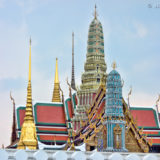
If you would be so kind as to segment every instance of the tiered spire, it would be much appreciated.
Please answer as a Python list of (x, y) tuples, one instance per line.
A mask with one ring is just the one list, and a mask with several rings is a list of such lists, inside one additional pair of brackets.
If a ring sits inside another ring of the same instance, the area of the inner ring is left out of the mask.
[(61, 102), (60, 95), (60, 87), (58, 75), (58, 58), (56, 58), (56, 65), (55, 74), (54, 87), (53, 93), (52, 102)]
[(29, 72), (28, 79), (27, 96), (27, 101), (25, 113), (24, 121), (22, 126), (20, 140), (18, 144), (18, 149), (27, 149), (25, 148), (33, 149), (37, 149), (37, 143), (38, 145), (37, 140), (36, 129), (33, 116), (32, 105), (32, 96), (31, 79), (31, 39), (30, 39), (29, 56)]
[(13, 104), (13, 118), (12, 129), (11, 140), (11, 144), (15, 142), (17, 139), (17, 134), (16, 127), (16, 123), (15, 110), (15, 101), (11, 94), (11, 91), (10, 94), (10, 99), (12, 100)]
[(97, 16), (97, 8), (95, 4), (94, 18), (91, 23), (89, 29), (88, 36), (88, 40), (86, 60), (84, 68), (85, 72), (82, 75), (82, 83), (81, 88), (82, 90), (89, 89), (98, 89), (100, 85), (100, 83), (101, 81), (104, 85), (105, 83), (107, 74), (106, 73), (107, 66), (106, 65), (104, 55), (105, 57), (104, 50), (104, 43), (103, 30), (101, 22), (98, 20)]
[(76, 90), (75, 84), (75, 80), (74, 69), (74, 32), (72, 32), (72, 70), (71, 81), (71, 85), (72, 89)]

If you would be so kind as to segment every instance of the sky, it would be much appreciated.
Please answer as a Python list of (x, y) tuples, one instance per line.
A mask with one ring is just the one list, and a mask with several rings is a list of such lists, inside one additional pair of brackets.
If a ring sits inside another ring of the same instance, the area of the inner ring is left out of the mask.
[(84, 71), (84, 63), (86, 59), (87, 45), (87, 40), (89, 25), (93, 18), (94, 6), (97, 5), (98, 18), (102, 23), (104, 35), (105, 59), (107, 66), (107, 74), (112, 70), (111, 65), (114, 60), (117, 64), (117, 69), (124, 81), (123, 94), (125, 100), (132, 85), (132, 94), (130, 98), (130, 102), (131, 106), (154, 106), (160, 92), (160, 62), (160, 0), (101, 0), (24, 0), (0, 0), (0, 148), (3, 143), (6, 147), (10, 143), (13, 107), (9, 96), (11, 91), (17, 106), (26, 104), (26, 100), (28, 76), (29, 46), (29, 38), (32, 37), (32, 93), (33, 103), (40, 101), (51, 101), (53, 89), (56, 56), (58, 58), (59, 76), (61, 87), (67, 97), (68, 95), (68, 88), (66, 84), (66, 77), (70, 80), (71, 74), (72, 31), (75, 35), (75, 73), (76, 85), (81, 85), (81, 75)]

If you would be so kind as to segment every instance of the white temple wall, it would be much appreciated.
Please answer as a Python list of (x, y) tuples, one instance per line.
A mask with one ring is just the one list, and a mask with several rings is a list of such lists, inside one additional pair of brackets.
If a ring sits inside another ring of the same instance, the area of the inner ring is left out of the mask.
[(91, 151), (86, 152), (78, 151), (62, 151), (44, 150), (25, 150), (7, 149), (0, 149), (0, 160), (160, 160), (160, 154), (154, 153), (133, 153), (125, 152), (121, 153), (117, 152), (111, 153), (113, 152), (99, 152), (95, 151), (89, 152)]

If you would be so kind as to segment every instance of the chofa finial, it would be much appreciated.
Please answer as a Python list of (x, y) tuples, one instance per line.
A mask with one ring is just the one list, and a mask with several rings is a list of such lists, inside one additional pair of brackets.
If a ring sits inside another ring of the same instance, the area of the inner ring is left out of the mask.
[(160, 94), (158, 94), (158, 99), (156, 101), (156, 105), (157, 107), (160, 100)]

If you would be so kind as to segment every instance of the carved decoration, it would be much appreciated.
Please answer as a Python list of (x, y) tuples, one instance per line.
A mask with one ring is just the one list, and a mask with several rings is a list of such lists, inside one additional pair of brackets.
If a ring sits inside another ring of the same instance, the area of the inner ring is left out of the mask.
[(119, 149), (120, 149), (122, 144), (121, 145), (122, 140), (121, 136), (122, 138), (122, 130), (120, 126), (118, 125), (120, 124), (116, 124), (116, 125), (113, 130), (114, 134), (114, 148)]

